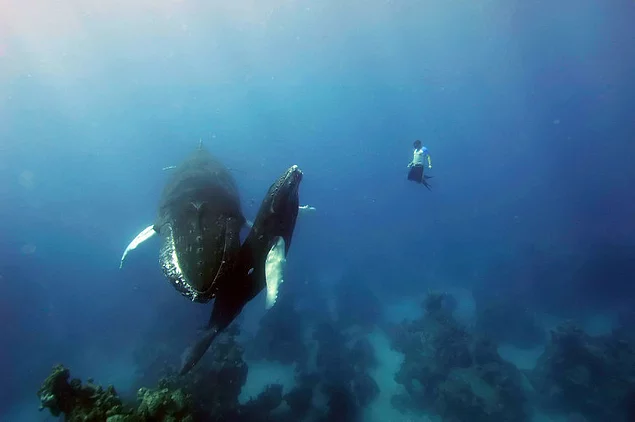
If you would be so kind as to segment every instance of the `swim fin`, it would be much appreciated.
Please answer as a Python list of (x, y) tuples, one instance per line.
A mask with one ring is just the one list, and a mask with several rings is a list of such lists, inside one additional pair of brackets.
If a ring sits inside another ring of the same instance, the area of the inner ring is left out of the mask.
[(429, 190), (431, 190), (431, 185), (426, 181), (429, 179), (433, 178), (433, 176), (426, 176), (424, 175), (421, 183)]

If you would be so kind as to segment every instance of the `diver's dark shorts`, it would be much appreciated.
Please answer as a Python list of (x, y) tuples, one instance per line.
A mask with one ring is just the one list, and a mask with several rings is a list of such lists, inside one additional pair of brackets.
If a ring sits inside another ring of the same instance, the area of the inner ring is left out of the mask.
[(410, 168), (408, 175), (408, 180), (414, 181), (418, 183), (422, 183), (424, 176), (424, 169), (423, 165), (415, 165)]

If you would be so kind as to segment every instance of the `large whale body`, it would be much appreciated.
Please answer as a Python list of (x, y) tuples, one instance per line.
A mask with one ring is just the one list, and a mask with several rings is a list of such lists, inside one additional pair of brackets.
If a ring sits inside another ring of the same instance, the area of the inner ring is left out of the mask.
[(162, 244), (159, 256), (159, 262), (164, 274), (177, 290), (192, 300), (198, 302), (206, 302), (215, 297), (219, 287), (230, 272), (232, 260), (240, 246), (239, 232), (245, 221), (241, 208), (237, 186), (229, 170), (201, 146), (194, 154), (175, 170), (170, 180), (164, 188), (158, 209), (158, 214), (154, 229), (162, 237)]
[(299, 187), (303, 174), (297, 166), (292, 166), (272, 184), (262, 202), (255, 220), (247, 237), (240, 250), (233, 267), (231, 282), (223, 284), (218, 292), (208, 326), (196, 342), (184, 353), (180, 374), (186, 373), (198, 362), (217, 335), (229, 325), (242, 310), (245, 305), (266, 287), (266, 307), (271, 308), (276, 302), (279, 287), (283, 280), (284, 267), (299, 210)]
[(175, 168), (163, 191), (160, 199), (155, 223), (142, 231), (127, 247), (121, 259), (121, 267), (128, 253), (144, 241), (159, 233), (162, 242), (159, 255), (159, 263), (165, 276), (179, 292), (195, 302), (205, 303), (214, 298), (219, 287), (230, 271), (232, 260), (240, 246), (239, 232), (245, 221), (241, 208), (237, 186), (230, 172), (223, 164), (200, 145), (198, 149), (179, 166)]
[(292, 166), (272, 184), (263, 201), (245, 241), (241, 246), (239, 234), (246, 221), (242, 211), (237, 186), (229, 170), (200, 144), (198, 149), (173, 172), (162, 193), (155, 223), (145, 229), (128, 245), (121, 259), (121, 267), (128, 253), (146, 240), (156, 235), (161, 237), (159, 263), (167, 279), (182, 294), (194, 302), (205, 303), (215, 299), (209, 323), (203, 333), (184, 355), (181, 373), (186, 373), (199, 361), (216, 336), (232, 322), (247, 303), (266, 287), (266, 300), (268, 309), (275, 303), (279, 286), (282, 282), (284, 265), (291, 241), (299, 208), (299, 187), (303, 174), (297, 166)]

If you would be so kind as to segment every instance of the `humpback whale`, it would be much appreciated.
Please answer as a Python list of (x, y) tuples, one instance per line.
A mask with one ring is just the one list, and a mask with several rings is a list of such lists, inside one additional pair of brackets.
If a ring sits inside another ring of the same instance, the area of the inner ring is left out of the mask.
[(299, 186), (303, 176), (298, 166), (292, 166), (272, 184), (262, 202), (257, 215), (244, 242), (240, 244), (239, 230), (248, 223), (242, 212), (237, 186), (228, 168), (199, 144), (199, 148), (180, 165), (174, 168), (161, 196), (155, 223), (141, 231), (126, 248), (121, 259), (120, 269), (128, 253), (153, 236), (159, 235), (162, 241), (159, 254), (159, 263), (165, 276), (175, 289), (194, 302), (205, 303), (215, 299), (208, 324), (196, 342), (184, 352), (181, 374), (185, 374), (198, 363), (213, 341), (240, 313), (245, 305), (266, 287), (266, 305), (269, 309), (276, 301), (278, 289), (283, 280), (283, 272), (299, 209)]
[(155, 223), (142, 231), (125, 250), (121, 260), (120, 269), (127, 254), (146, 240), (158, 234), (162, 240), (159, 256), (159, 263), (164, 274), (171, 284), (182, 294), (194, 302), (205, 303), (214, 298), (219, 287), (231, 271), (231, 258), (237, 253), (240, 246), (239, 231), (246, 221), (242, 213), (237, 186), (228, 169), (200, 144), (198, 149), (173, 172), (162, 193)]
[(266, 287), (266, 307), (269, 308), (275, 304), (279, 287), (283, 280), (283, 273), (299, 210), (299, 185), (304, 175), (297, 165), (293, 165), (272, 184), (263, 200), (251, 229), (239, 251), (232, 275), (232, 282), (223, 284), (217, 293), (209, 323), (197, 341), (184, 354), (180, 373), (185, 374), (198, 362), (218, 334), (224, 330), (240, 313), (245, 305)]
[(159, 261), (164, 274), (178, 291), (193, 301), (205, 303), (214, 298), (219, 287), (231, 271), (231, 260), (240, 247), (239, 233), (246, 220), (242, 214), (237, 186), (229, 170), (200, 145), (198, 150), (176, 169), (163, 191), (159, 206), (157, 221), (154, 226), (155, 231), (163, 238)]

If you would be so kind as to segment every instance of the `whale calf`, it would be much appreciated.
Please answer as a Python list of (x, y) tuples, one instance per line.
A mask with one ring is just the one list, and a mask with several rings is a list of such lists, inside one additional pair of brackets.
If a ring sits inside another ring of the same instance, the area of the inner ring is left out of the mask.
[(299, 186), (304, 174), (296, 164), (285, 171), (270, 187), (262, 202), (252, 227), (240, 249), (232, 273), (232, 282), (223, 284), (217, 293), (209, 323), (196, 342), (187, 350), (182, 359), (180, 374), (185, 374), (199, 361), (218, 334), (224, 330), (240, 313), (245, 305), (266, 287), (266, 307), (269, 308), (275, 304), (279, 287), (283, 280), (284, 267), (291, 242), (299, 210)]

